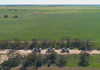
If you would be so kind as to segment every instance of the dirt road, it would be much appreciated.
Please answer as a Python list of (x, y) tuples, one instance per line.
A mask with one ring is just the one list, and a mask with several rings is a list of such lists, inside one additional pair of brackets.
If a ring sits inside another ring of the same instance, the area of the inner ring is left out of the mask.
[[(70, 50), (70, 52), (68, 53), (64, 52), (66, 53), (61, 53), (61, 52), (60, 48), (59, 50), (55, 50), (55, 52), (57, 52), (59, 54), (78, 54), (82, 51), (80, 50)], [(21, 53), (19, 54), (27, 54), (32, 52), (32, 50), (17, 50)], [(92, 52), (86, 51), (90, 54), (100, 54), (100, 51), (94, 50), (90, 51)], [(10, 50), (0, 50), (0, 54), (7, 54), (9, 51)], [(46, 51), (48, 50), (45, 49), (41, 51), (41, 54), (46, 54)]]

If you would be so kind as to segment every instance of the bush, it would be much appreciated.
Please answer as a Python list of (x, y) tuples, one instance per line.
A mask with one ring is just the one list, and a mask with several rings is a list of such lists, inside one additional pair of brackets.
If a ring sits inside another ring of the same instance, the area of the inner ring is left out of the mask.
[(100, 49), (100, 47), (97, 47), (98, 52)]
[(14, 9), (14, 11), (17, 11), (17, 9)]
[(89, 66), (89, 63), (85, 60), (81, 60), (78, 64), (79, 66), (83, 66), (84, 67)]
[(8, 18), (8, 15), (4, 15), (4, 18)]
[(9, 9), (9, 11), (12, 11), (12, 9)]
[(14, 18), (18, 18), (18, 16), (16, 15), (14, 16), (12, 17)]
[(80, 52), (80, 59), (81, 61), (77, 64), (80, 66), (81, 66), (85, 67), (89, 65), (88, 61), (87, 60), (89, 57), (90, 56), (89, 53), (85, 52)]
[(3, 70), (9, 70), (13, 67), (14, 67), (18, 66), (21, 62), (22, 56), (20, 55), (21, 54), (16, 51), (11, 50), (8, 54), (8, 60), (3, 62), (2, 64), (1, 62), (1, 68), (2, 66)]

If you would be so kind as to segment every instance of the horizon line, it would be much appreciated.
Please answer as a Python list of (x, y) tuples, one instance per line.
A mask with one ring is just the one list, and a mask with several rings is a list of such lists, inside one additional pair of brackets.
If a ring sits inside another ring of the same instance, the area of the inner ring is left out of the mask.
[(100, 5), (100, 4), (0, 4), (1, 5)]

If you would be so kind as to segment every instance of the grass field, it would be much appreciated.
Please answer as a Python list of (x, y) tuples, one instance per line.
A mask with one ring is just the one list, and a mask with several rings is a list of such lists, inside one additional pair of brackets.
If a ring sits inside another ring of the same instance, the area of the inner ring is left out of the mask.
[[(10, 7), (0, 6), (0, 17), (1, 15), (0, 22), (0, 40), (9, 39), (13, 40), (14, 38), (18, 38), (22, 40), (26, 40), (28, 41), (34, 38), (38, 39), (39, 40), (43, 39), (58, 40), (62, 37), (65, 36), (71, 36), (71, 38), (75, 38), (86, 39), (91, 39), (93, 41), (100, 41), (100, 31), (99, 33), (100, 27), (99, 28), (100, 24), (100, 6), (73, 6), (55, 7), (50, 7), (32, 6), (28, 6)], [(19, 18), (14, 19), (13, 16), (18, 14)], [(9, 16), (9, 18), (3, 18), (5, 14)], [(12, 11), (7, 10), (9, 9), (17, 9), (17, 11), (12, 10)], [(27, 11), (22, 11), (22, 9), (24, 9)]]
[[(99, 61), (100, 57), (100, 54), (96, 55), (94, 54), (89, 56), (91, 57), (88, 59), (89, 64), (90, 65), (86, 67), (93, 67), (100, 68), (100, 59)], [(80, 60), (79, 58), (79, 55), (69, 55), (67, 63), (69, 63), (65, 66), (70, 67), (80, 67), (76, 64), (78, 64)]]

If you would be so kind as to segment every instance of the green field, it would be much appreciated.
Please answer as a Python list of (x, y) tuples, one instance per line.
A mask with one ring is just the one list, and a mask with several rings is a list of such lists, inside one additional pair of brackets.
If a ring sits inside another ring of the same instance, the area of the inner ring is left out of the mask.
[[(24, 6), (12, 7), (14, 6), (8, 7), (4, 6), (0, 6), (0, 17), (1, 15), (0, 22), (0, 40), (9, 39), (13, 40), (15, 38), (19, 38), (21, 40), (26, 40), (28, 41), (34, 38), (38, 39), (39, 40), (45, 39), (56, 40), (60, 40), (61, 37), (66, 36), (71, 36), (72, 40), (74, 38), (87, 39), (91, 39), (93, 41), (100, 41), (100, 22), (100, 6), (71, 6), (57, 7), (35, 6)], [(20, 17), (18, 18), (13, 18), (14, 15), (18, 15)], [(9, 16), (9, 18), (3, 18), (5, 14)], [(9, 11), (9, 9), (14, 9), (12, 10), (13, 11)], [(22, 9), (24, 9), (27, 11), (22, 11)], [(18, 11), (14, 11), (15, 8)]]

